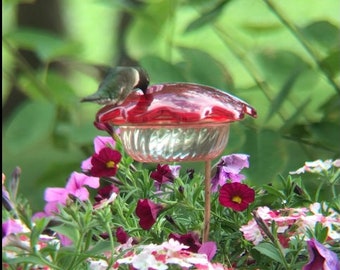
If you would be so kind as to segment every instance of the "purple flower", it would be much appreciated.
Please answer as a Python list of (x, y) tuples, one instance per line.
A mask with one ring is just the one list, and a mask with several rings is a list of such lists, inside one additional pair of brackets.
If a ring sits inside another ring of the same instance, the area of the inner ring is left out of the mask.
[(206, 254), (208, 258), (208, 259), (210, 262), (216, 253), (217, 249), (216, 243), (212, 241), (210, 241), (202, 244), (200, 248), (198, 249), (198, 253), (202, 254)]
[(56, 187), (52, 188), (46, 188), (44, 198), (47, 203), (44, 209), (48, 215), (53, 214), (53, 212), (58, 212), (58, 205), (66, 205), (68, 199), (70, 194), (78, 198), (83, 201), (87, 200), (89, 197), (89, 193), (85, 186), (88, 186), (92, 188), (99, 188), (99, 177), (94, 177), (88, 176), (82, 173), (73, 172), (70, 177), (65, 187), (66, 188), (60, 188)]
[(328, 249), (323, 245), (316, 240), (312, 239), (307, 241), (307, 245), (310, 258), (308, 263), (301, 269), (306, 270), (336, 270), (340, 269), (340, 262), (338, 258), (337, 259), (337, 254)]
[(249, 155), (243, 154), (230, 154), (232, 155), (223, 156), (220, 161), (217, 165), (216, 175), (212, 178), (212, 191), (215, 192), (218, 190), (218, 186), (222, 186), (228, 181), (226, 180), (231, 180), (231, 182), (237, 182), (239, 183), (246, 178), (245, 177), (242, 173), (241, 175), (240, 172), (243, 168), (249, 168), (249, 160), (248, 162)]
[(10, 242), (9, 237), (10, 235), (18, 233), (22, 233), (24, 231), (24, 227), (20, 224), (18, 220), (9, 219), (3, 223), (2, 224), (2, 245), (4, 246)]

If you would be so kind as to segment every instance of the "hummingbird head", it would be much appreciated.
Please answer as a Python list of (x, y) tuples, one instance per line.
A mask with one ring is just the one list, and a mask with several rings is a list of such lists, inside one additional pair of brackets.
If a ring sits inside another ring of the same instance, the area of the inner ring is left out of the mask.
[(145, 94), (147, 88), (149, 84), (149, 77), (147, 73), (143, 68), (139, 67), (127, 67), (120, 66), (109, 69), (107, 74), (104, 79), (100, 84), (97, 91), (93, 94), (82, 99), (81, 102), (94, 102), (105, 105), (110, 104), (119, 104), (124, 101), (127, 96), (134, 90), (140, 89)]
[(146, 90), (148, 86), (150, 81), (149, 76), (145, 70), (143, 68), (139, 67), (134, 67), (135, 71), (136, 69), (138, 73), (138, 79), (136, 81), (135, 87), (133, 88), (138, 88), (143, 91), (144, 95), (146, 92)]

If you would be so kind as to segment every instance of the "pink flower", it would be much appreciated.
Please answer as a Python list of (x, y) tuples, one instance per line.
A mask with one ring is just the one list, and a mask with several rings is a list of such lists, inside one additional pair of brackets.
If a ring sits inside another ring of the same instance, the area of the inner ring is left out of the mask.
[(140, 218), (139, 223), (141, 227), (145, 230), (149, 230), (156, 221), (158, 215), (160, 211), (164, 207), (160, 206), (162, 205), (156, 204), (150, 200), (146, 199), (139, 199), (136, 209), (136, 215)]
[(11, 235), (24, 232), (24, 227), (20, 220), (10, 219), (2, 223), (2, 244), (3, 246), (7, 245), (10, 241), (10, 237)]
[(65, 187), (66, 188), (57, 188), (59, 187), (51, 188), (46, 188), (44, 198), (47, 203), (44, 208), (45, 212), (49, 215), (55, 213), (53, 212), (58, 212), (58, 205), (66, 205), (68, 199), (70, 194), (78, 198), (79, 200), (84, 201), (89, 198), (89, 193), (85, 186), (88, 186), (92, 188), (99, 188), (99, 178), (95, 177), (88, 176), (82, 173), (73, 172), (70, 177)]
[(255, 245), (257, 245), (263, 240), (264, 240), (262, 233), (255, 220), (253, 219), (249, 221), (248, 224), (244, 225), (240, 227), (240, 231), (242, 232), (245, 239), (251, 242)]

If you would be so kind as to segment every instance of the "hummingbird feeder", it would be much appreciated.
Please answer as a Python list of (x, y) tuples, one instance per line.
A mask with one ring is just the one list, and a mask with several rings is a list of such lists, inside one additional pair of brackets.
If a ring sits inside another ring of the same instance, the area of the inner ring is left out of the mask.
[(96, 117), (96, 126), (107, 125), (118, 127), (120, 131), (119, 136), (126, 151), (135, 161), (158, 163), (166, 162), (205, 161), (205, 216), (203, 234), (203, 242), (208, 240), (210, 214), (211, 160), (219, 156), (225, 148), (228, 142), (230, 123), (244, 119), (245, 114), (256, 117), (256, 110), (245, 102), (227, 93), (209, 86), (191, 83), (166, 83), (149, 86), (144, 92), (138, 90), (132, 91), (120, 105), (108, 104), (98, 111)]

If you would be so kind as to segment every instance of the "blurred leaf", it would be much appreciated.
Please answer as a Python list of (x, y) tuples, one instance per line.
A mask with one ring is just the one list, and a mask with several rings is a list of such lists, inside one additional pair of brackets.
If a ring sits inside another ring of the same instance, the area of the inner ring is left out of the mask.
[(340, 96), (336, 94), (335, 94), (329, 98), (325, 103), (320, 106), (320, 109), (323, 113), (323, 120), (329, 122), (340, 123)]
[(14, 31), (9, 33), (3, 37), (14, 43), (17, 47), (34, 51), (41, 59), (47, 62), (55, 58), (62, 56), (69, 55), (73, 55), (79, 51), (79, 45), (72, 42), (63, 39), (57, 35), (52, 33), (45, 30), (30, 28), (19, 28)]
[(5, 135), (6, 146), (10, 151), (15, 152), (21, 151), (25, 149), (38, 142), (48, 135), (51, 131), (54, 123), (55, 113), (55, 109), (53, 105), (45, 102), (27, 102), (22, 106), (18, 108), (18, 109), (8, 123), (7, 129), (5, 131)]
[(295, 82), (299, 75), (299, 73), (300, 72), (296, 71), (291, 74), (291, 75), (283, 85), (281, 89), (275, 98), (272, 102), (270, 106), (270, 108), (267, 115), (266, 121), (269, 121), (274, 114), (278, 112), (281, 106), (282, 105), (293, 88)]
[(47, 84), (50, 91), (51, 97), (56, 103), (65, 106), (69, 105), (68, 106), (72, 105), (78, 101), (79, 102), (81, 101), (76, 97), (72, 87), (69, 85), (64, 76), (52, 71), (47, 72), (46, 80), (46, 84)]
[(232, 78), (225, 66), (215, 59), (208, 53), (201, 50), (189, 48), (180, 47), (179, 49), (184, 59), (183, 72), (188, 79), (190, 81), (207, 85), (218, 88), (222, 90), (230, 91), (234, 89), (233, 84)]
[(336, 49), (336, 50), (331, 51), (328, 56), (324, 58), (321, 62), (321, 66), (326, 70), (329, 75), (333, 77), (338, 74), (339, 74), (340, 70), (340, 49)]
[(209, 23), (210, 24), (217, 20), (220, 15), (222, 14), (224, 6), (230, 2), (232, 0), (220, 0), (216, 5), (209, 8), (209, 10), (204, 11), (200, 14), (198, 18), (193, 21), (186, 27), (185, 31), (186, 33), (191, 32), (200, 28), (204, 26)]
[(306, 69), (308, 69), (310, 65), (303, 60), (300, 56), (292, 52), (280, 50), (276, 51), (268, 50), (263, 50), (257, 55), (256, 60), (259, 65), (263, 71), (266, 80), (276, 86), (281, 87), (283, 83), (287, 81), (292, 72), (297, 70), (302, 72)]
[(252, 34), (257, 35), (265, 33), (271, 33), (276, 31), (280, 29), (282, 29), (282, 25), (279, 23), (257, 23), (244, 21), (246, 22), (242, 23), (242, 28), (244, 28), (244, 29)]
[(338, 48), (340, 44), (340, 31), (338, 27), (328, 21), (322, 20), (324, 21), (315, 21), (311, 23), (302, 29), (303, 34), (310, 40), (312, 40), (327, 49)]
[(51, 92), (48, 88), (46, 84), (44, 83), (43, 82), (41, 78), (42, 74), (38, 72), (34, 73), (25, 73), (18, 77), (16, 82), (21, 91), (26, 94), (29, 98), (33, 100), (42, 102), (47, 100), (51, 100), (50, 96)]
[(297, 121), (301, 116), (302, 113), (311, 101), (311, 98), (308, 98), (299, 106), (291, 117), (285, 121), (284, 125), (281, 127), (280, 131), (283, 132), (287, 130), (293, 126), (293, 125), (297, 123)]
[(179, 69), (174, 65), (168, 62), (157, 56), (149, 55), (142, 58), (141, 57), (140, 63), (148, 72), (150, 79), (152, 83), (175, 82), (181, 82), (185, 81), (185, 77), (184, 77)]
[(321, 123), (316, 123), (309, 125), (309, 130), (311, 131), (313, 139), (319, 142), (330, 149), (331, 149), (338, 155), (340, 155), (340, 123), (337, 124), (328, 122), (319, 122)]
[(266, 129), (257, 131), (249, 129), (246, 131), (247, 139), (243, 147), (243, 152), (250, 154), (250, 167), (248, 170), (247, 174), (249, 177), (249, 181), (257, 186), (271, 182), (275, 179), (278, 174), (284, 167), (285, 160), (286, 156), (286, 152), (280, 134), (272, 130), (268, 130)]

